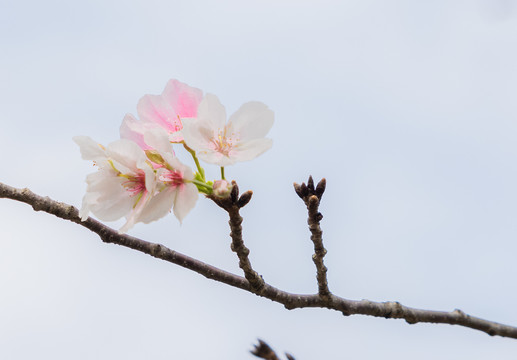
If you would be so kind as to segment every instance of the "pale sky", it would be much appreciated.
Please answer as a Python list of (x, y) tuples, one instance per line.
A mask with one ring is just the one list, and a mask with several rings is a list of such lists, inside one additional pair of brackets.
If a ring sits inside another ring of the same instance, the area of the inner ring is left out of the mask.
[[(136, 104), (143, 94), (159, 94), (171, 77), (218, 96), (230, 115), (245, 101), (262, 101), (275, 111), (275, 123), (269, 135), (275, 141), (272, 149), (257, 159), (226, 168), (227, 177), (237, 180), (242, 190), (252, 189), (255, 196), (243, 212), (244, 238), (254, 267), (272, 285), (291, 292), (314, 293), (317, 289), (305, 208), (292, 189), (292, 183), (305, 181), (308, 175), (328, 180), (321, 208), (330, 290), (343, 298), (396, 301), (412, 307), (449, 311), (458, 308), (472, 315), (517, 326), (517, 101), (517, 4), (510, 0), (435, 1), (144, 1), (3, 1), (0, 5), (0, 140), (1, 182), (78, 206), (86, 189), (85, 176), (96, 169), (82, 159), (72, 136), (85, 134), (105, 144), (117, 139), (119, 126), (126, 112), (136, 114)], [(298, 359), (515, 359), (517, 342), (456, 326), (420, 324), (362, 316), (343, 317), (339, 313), (320, 309), (286, 310), (280, 305), (208, 279), (179, 267), (118, 246), (103, 244), (94, 233), (11, 200), (0, 200), (0, 359), (254, 359), (248, 352), (259, 336), (280, 352), (288, 351)], [(172, 215), (149, 225), (138, 224), (129, 234), (166, 246), (240, 275), (237, 258), (230, 250), (226, 213), (202, 197), (181, 226)], [(218, 177), (218, 168), (206, 165), (209, 177)]]

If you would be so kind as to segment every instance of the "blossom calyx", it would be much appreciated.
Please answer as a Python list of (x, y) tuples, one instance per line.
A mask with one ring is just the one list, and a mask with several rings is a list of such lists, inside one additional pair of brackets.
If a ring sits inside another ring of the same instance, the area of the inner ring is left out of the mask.
[(238, 209), (243, 207), (248, 204), (251, 199), (253, 193), (251, 190), (244, 192), (239, 198), (239, 188), (236, 182), (232, 179), (231, 185), (231, 189), (226, 197), (218, 197), (214, 192), (207, 197), (211, 198), (218, 206), (228, 211), (231, 209)]

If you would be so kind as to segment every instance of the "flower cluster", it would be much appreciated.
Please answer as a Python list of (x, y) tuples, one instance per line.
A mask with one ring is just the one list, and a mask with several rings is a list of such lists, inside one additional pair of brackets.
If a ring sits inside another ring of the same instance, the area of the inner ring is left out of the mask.
[[(274, 113), (261, 102), (249, 102), (243, 105), (226, 122), (226, 110), (215, 95), (209, 94), (203, 95), (202, 91), (175, 80), (170, 80), (161, 95), (144, 95), (137, 104), (138, 119), (129, 113), (124, 117), (120, 130), (121, 139), (113, 142), (106, 147), (85, 136), (74, 137), (74, 141), (79, 145), (83, 160), (92, 160), (99, 170), (87, 176), (87, 191), (84, 197), (80, 214), (83, 222), (91, 212), (102, 221), (111, 221), (126, 217), (126, 222), (119, 231), (124, 233), (138, 222), (147, 223), (160, 219), (172, 210), (180, 222), (196, 204), (199, 193), (221, 197), (230, 196), (231, 186), (224, 177), (224, 167), (240, 161), (251, 160), (272, 147), (272, 140), (265, 138), (274, 121)], [(198, 159), (221, 166), (221, 179), (208, 181)], [(172, 146), (182, 146), (191, 154), (196, 166), (196, 173), (177, 158)]]

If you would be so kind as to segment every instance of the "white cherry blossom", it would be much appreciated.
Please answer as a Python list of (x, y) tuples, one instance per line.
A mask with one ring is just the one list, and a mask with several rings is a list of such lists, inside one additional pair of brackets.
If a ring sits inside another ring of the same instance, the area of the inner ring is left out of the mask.
[(138, 222), (150, 223), (166, 215), (171, 210), (157, 205), (157, 200), (161, 200), (154, 196), (157, 191), (158, 181), (155, 170), (140, 147), (133, 142), (123, 139), (116, 141), (105, 147), (97, 143), (87, 136), (78, 136), (73, 139), (80, 147), (83, 159), (92, 160), (99, 167), (98, 171), (87, 176), (87, 191), (84, 197), (80, 214), (82, 221), (86, 220), (90, 212), (102, 221), (113, 221), (125, 216), (127, 221), (119, 231), (124, 233)]
[(260, 155), (272, 146), (272, 140), (265, 137), (274, 123), (274, 113), (264, 104), (260, 102), (248, 102), (241, 106), (230, 118), (226, 124), (226, 110), (215, 95), (207, 94), (198, 106), (197, 119), (184, 119), (182, 132), (186, 144), (195, 151), (197, 156), (205, 162), (216, 164), (222, 167), (241, 161), (248, 161)]

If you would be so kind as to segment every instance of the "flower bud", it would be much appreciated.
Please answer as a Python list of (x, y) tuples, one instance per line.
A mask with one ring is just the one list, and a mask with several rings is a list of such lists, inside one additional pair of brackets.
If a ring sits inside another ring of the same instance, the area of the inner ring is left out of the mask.
[(148, 159), (152, 162), (160, 165), (164, 165), (165, 163), (165, 161), (162, 156), (158, 151), (154, 150), (145, 150), (145, 153)]
[(219, 198), (227, 198), (229, 197), (232, 190), (232, 186), (228, 181), (224, 180), (216, 180), (213, 185), (213, 195)]

